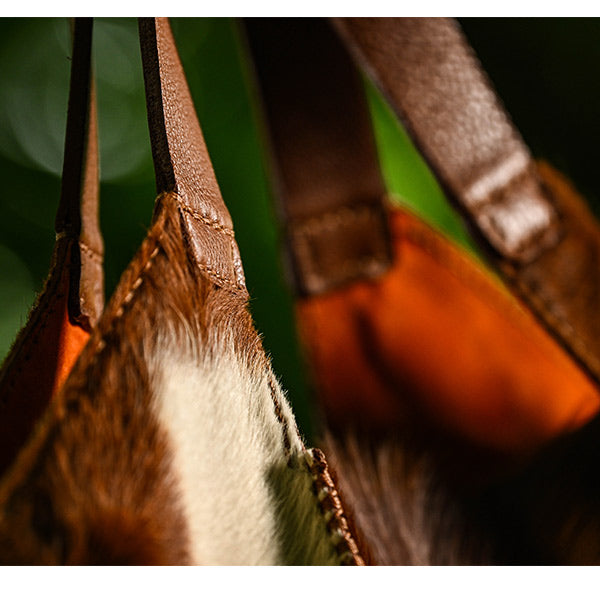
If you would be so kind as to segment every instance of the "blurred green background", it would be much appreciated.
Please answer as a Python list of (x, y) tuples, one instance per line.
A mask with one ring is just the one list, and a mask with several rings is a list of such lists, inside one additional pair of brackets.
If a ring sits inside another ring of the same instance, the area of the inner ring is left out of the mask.
[[(245, 267), (254, 318), (304, 431), (310, 431), (308, 392), (294, 329), (291, 299), (281, 268), (270, 187), (266, 178), (255, 91), (238, 21), (227, 18), (175, 18), (172, 25), (222, 193), (232, 215)], [(0, 18), (0, 176), (4, 183), (0, 203), (0, 357), (5, 356), (47, 274), (54, 239), (53, 222), (59, 195), (68, 91), (70, 43), (68, 20), (61, 18), (28, 19)], [(520, 130), (536, 156), (546, 157), (574, 180), (596, 211), (600, 208), (597, 182), (600, 82), (596, 74), (600, 59), (600, 19), (461, 19), (462, 25)], [(106, 290), (109, 295), (141, 241), (150, 222), (155, 189), (145, 111), (142, 73), (136, 20), (124, 18), (97, 18), (93, 35), (98, 96), (101, 157), (101, 222), (106, 248)], [(375, 89), (366, 84), (386, 184), (399, 202), (407, 204), (471, 251), (469, 238), (407, 136)]]

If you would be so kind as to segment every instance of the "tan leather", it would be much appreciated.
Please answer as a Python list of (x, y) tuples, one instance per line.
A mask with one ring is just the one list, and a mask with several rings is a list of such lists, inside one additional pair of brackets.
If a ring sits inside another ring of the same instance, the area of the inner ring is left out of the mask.
[(74, 41), (66, 135), (60, 199), (55, 222), (57, 240), (63, 238), (78, 241), (71, 249), (74, 253), (71, 265), (71, 285), (69, 295), (69, 315), (72, 320), (79, 323), (89, 331), (95, 324), (103, 309), (104, 299), (102, 260), (103, 256), (103, 242), (99, 227), (99, 187), (97, 125), (95, 94), (92, 78), (91, 51), (92, 18), (76, 19), (74, 31)]
[(384, 202), (385, 188), (379, 168), (369, 113), (361, 81), (351, 59), (325, 19), (276, 19), (245, 19), (249, 43), (253, 56), (271, 143), (271, 169), (276, 182), (278, 207), (286, 230), (285, 242), (295, 287), (301, 295), (321, 293), (362, 277), (374, 277), (384, 272), (391, 262), (389, 238)]
[(78, 241), (81, 262), (78, 299), (80, 303), (80, 311), (82, 315), (86, 315), (92, 327), (97, 323), (104, 307), (104, 281), (103, 262), (104, 246), (99, 224), (99, 158), (97, 124), (97, 107), (95, 99), (95, 87), (93, 79), (91, 85), (91, 94), (88, 130), (88, 141), (81, 199), (81, 229)]
[(31, 432), (35, 423), (67, 378), (102, 310), (103, 300), (102, 241), (98, 225), (98, 158), (95, 98), (90, 88), (92, 19), (75, 19), (74, 39), (62, 189), (56, 220), (57, 238), (53, 253), (49, 275), (24, 327), (19, 334), (0, 371), (0, 474), (9, 465)]
[(560, 186), (550, 189), (541, 179), (524, 144), (497, 100), (476, 59), (455, 22), (447, 19), (377, 18), (359, 19), (335, 19), (338, 30), (363, 67), (375, 80), (407, 127), (452, 199), (456, 201), (509, 284), (547, 328), (596, 380), (600, 382), (600, 321), (597, 317), (600, 289), (596, 274), (600, 243), (598, 226), (583, 202)]
[(199, 124), (168, 21), (163, 18), (143, 18), (139, 25), (150, 133), (158, 193), (175, 192), (178, 198), (182, 219), (199, 268), (212, 280), (219, 285), (245, 290), (244, 274), (238, 248), (234, 238), (232, 221), (221, 196)]

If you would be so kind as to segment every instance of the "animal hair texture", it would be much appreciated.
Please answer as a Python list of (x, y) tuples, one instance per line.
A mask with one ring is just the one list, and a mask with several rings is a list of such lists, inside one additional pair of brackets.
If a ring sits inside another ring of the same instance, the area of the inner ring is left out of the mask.
[(328, 471), (318, 451), (305, 450), (288, 404), (272, 372), (246, 306), (246, 295), (231, 286), (214, 284), (204, 274), (186, 246), (183, 217), (174, 194), (159, 200), (153, 227), (127, 270), (62, 390), (36, 427), (34, 433), (0, 484), (0, 562), (15, 564), (354, 564), (361, 562), (334, 488), (323, 484)]

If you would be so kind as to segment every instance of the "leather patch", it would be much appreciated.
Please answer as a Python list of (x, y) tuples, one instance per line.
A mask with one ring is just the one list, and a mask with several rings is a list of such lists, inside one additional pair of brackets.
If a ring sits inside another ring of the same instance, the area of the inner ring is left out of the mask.
[(389, 256), (387, 214), (381, 205), (370, 203), (356, 206), (346, 206), (334, 211), (305, 219), (292, 221), (288, 225), (288, 235), (290, 250), (294, 260), (299, 291), (304, 294), (320, 294), (358, 279), (372, 279), (382, 274), (388, 267)]
[(186, 238), (192, 248), (197, 263), (209, 278), (217, 284), (246, 290), (240, 256), (233, 235), (231, 218), (223, 201), (195, 111), (194, 106), (168, 21), (163, 18), (143, 18), (139, 23), (149, 125), (158, 192), (175, 194), (183, 212), (186, 225)]

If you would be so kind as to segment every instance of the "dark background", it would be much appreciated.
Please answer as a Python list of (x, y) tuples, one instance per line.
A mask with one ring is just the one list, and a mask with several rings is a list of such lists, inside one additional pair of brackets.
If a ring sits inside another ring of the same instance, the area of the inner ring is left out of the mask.
[[(172, 19), (173, 29), (223, 196), (232, 215), (245, 267), (253, 315), (304, 430), (309, 430), (308, 392), (294, 330), (291, 300), (281, 269), (269, 185), (266, 178), (254, 86), (238, 21), (227, 18)], [(53, 221), (59, 195), (68, 89), (70, 44), (68, 20), (61, 18), (29, 19), (4, 18), (0, 20), (0, 247), (0, 358), (6, 354), (47, 274), (54, 238)], [(546, 158), (573, 179), (597, 213), (600, 209), (600, 186), (597, 182), (600, 84), (597, 72), (600, 65), (600, 21), (596, 19), (476, 19), (461, 19), (461, 23), (509, 111), (535, 155)], [(110, 293), (141, 241), (150, 222), (155, 191), (146, 119), (136, 20), (124, 18), (97, 18), (94, 35), (101, 152), (101, 222), (106, 248), (106, 289)], [(437, 184), (378, 93), (366, 83), (385, 179), (396, 200), (408, 205), (471, 251), (469, 240), (453, 211), (448, 208)]]

